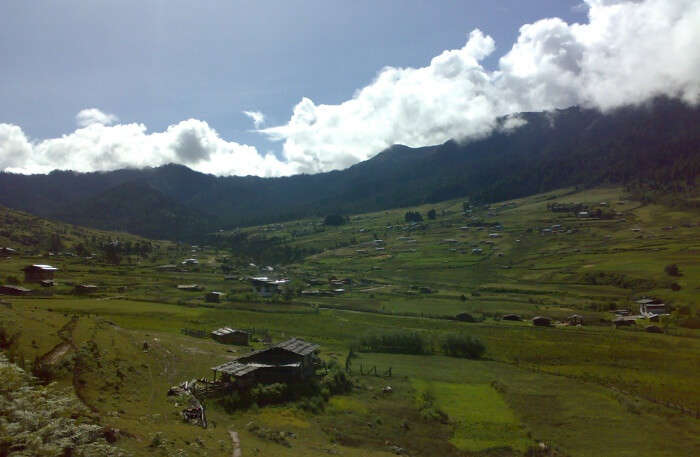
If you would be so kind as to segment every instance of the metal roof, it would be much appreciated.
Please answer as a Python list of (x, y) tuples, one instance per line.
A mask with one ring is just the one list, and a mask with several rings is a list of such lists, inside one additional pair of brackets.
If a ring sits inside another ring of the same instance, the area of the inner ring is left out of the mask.
[(44, 264), (34, 264), (25, 268), (26, 269), (38, 269), (48, 271), (54, 271), (58, 270), (57, 268), (50, 265)]
[(240, 377), (262, 368), (277, 368), (281, 367), (296, 368), (300, 367), (301, 363), (292, 363), (280, 365), (256, 363), (241, 363), (237, 361), (231, 361), (212, 368), (214, 371), (228, 374), (234, 376)]
[(320, 347), (318, 344), (313, 344), (297, 338), (292, 338), (288, 340), (277, 344), (273, 347), (281, 348), (300, 355), (305, 356), (314, 352)]
[(233, 329), (229, 327), (225, 327), (217, 329), (211, 332), (211, 334), (219, 336), (235, 333), (246, 333), (247, 335), (247, 332), (241, 330), (235, 329)]
[(225, 373), (234, 376), (243, 376), (262, 367), (250, 364), (245, 364), (235, 361), (230, 361), (218, 366), (212, 368), (213, 371)]

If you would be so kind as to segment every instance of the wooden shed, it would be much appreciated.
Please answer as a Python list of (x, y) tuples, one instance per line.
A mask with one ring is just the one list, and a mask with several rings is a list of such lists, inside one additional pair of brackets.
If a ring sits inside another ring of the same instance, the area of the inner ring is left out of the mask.
[(97, 292), (98, 288), (98, 286), (91, 284), (79, 284), (74, 287), (74, 293), (80, 295), (85, 295)]
[(225, 382), (235, 382), (238, 386), (247, 387), (258, 383), (267, 384), (279, 382), (301, 381), (314, 375), (318, 360), (318, 352), (319, 346), (296, 338), (293, 338), (266, 349), (258, 350), (240, 357), (234, 360), (212, 368), (216, 377), (221, 376), (220, 381)]
[(532, 321), (533, 325), (538, 326), (550, 326), (552, 322), (550, 318), (542, 316), (537, 316), (532, 318)]
[(218, 329), (211, 332), (211, 336), (214, 340), (224, 344), (229, 344), (246, 346), (249, 344), (249, 340), (250, 334), (246, 331), (235, 329), (228, 327), (223, 327)]
[(205, 296), (205, 301), (208, 302), (213, 303), (217, 303), (221, 302), (222, 297), (225, 295), (224, 293), (215, 291), (210, 291), (212, 292), (208, 292)]
[(0, 285), (0, 294), (5, 295), (16, 295), (18, 296), (23, 295), (27, 295), (31, 293), (31, 290), (26, 288), (10, 285)]
[(58, 269), (50, 265), (40, 264), (26, 266), (23, 270), (25, 274), (25, 282), (40, 282), (44, 280), (54, 280), (54, 274)]

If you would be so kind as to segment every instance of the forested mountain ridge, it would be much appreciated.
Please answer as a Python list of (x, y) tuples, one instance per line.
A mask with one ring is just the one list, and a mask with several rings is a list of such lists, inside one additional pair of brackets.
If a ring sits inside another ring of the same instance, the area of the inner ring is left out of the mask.
[(89, 173), (55, 171), (47, 175), (23, 175), (0, 173), (0, 204), (76, 223), (104, 229), (124, 229), (137, 234), (158, 238), (193, 239), (215, 229), (272, 222), (331, 213), (357, 213), (465, 197), (487, 202), (503, 200), (572, 185), (589, 185), (601, 183), (641, 183), (653, 187), (684, 188), (693, 187), (700, 168), (700, 109), (667, 99), (658, 99), (652, 103), (637, 107), (629, 107), (606, 113), (576, 107), (552, 112), (519, 114), (526, 124), (514, 130), (496, 130), (489, 137), (463, 144), (451, 140), (441, 145), (416, 148), (396, 145), (368, 160), (341, 171), (278, 178), (240, 177), (217, 177), (196, 172), (179, 165)]

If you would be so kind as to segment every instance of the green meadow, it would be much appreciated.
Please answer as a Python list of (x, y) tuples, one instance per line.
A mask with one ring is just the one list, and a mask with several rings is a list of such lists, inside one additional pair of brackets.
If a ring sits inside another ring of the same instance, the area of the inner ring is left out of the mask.
[[(700, 281), (700, 213), (691, 207), (671, 207), (634, 201), (619, 188), (570, 189), (474, 208), (465, 216), (462, 200), (351, 216), (347, 224), (327, 227), (317, 218), (214, 234), (210, 247), (155, 241), (149, 252), (124, 251), (118, 264), (101, 256), (99, 239), (119, 238), (134, 244), (148, 241), (127, 235), (93, 231), (41, 220), (7, 210), (3, 217), (11, 231), (46, 241), (46, 246), (24, 245), (4, 230), (0, 244), (18, 248), (19, 254), (0, 259), (0, 284), (12, 281), (34, 290), (29, 296), (0, 296), (0, 326), (6, 336), (17, 336), (3, 349), (13, 361), (27, 370), (57, 347), (66, 347), (51, 366), (50, 379), (73, 392), (100, 418), (100, 423), (123, 430), (116, 445), (134, 455), (232, 455), (230, 429), (239, 433), (243, 455), (308, 456), (331, 454), (354, 456), (414, 455), (467, 456), (683, 456), (700, 454), (700, 334), (697, 328)], [(268, 334), (275, 342), (294, 336), (321, 344), (322, 359), (344, 366), (349, 348), (364, 334), (403, 330), (419, 333), (427, 345), (427, 355), (359, 353), (350, 366), (357, 387), (350, 393), (331, 397), (320, 410), (311, 411), (296, 403), (228, 411), (216, 398), (204, 401), (210, 425), (206, 430), (181, 421), (181, 407), (165, 395), (169, 387), (189, 379), (212, 376), (210, 368), (250, 350), (184, 334), (182, 329), (210, 331), (223, 325), (252, 330), (256, 339)], [(290, 250), (305, 250), (309, 255), (289, 263), (275, 263), (230, 249), (232, 238), (241, 234)], [(612, 309), (639, 311), (634, 299), (654, 295), (668, 305), (671, 313), (655, 323), (642, 319), (628, 328), (614, 328)], [(465, 334), (480, 340), (487, 349), (480, 360), (445, 357), (441, 344), (447, 334)], [(270, 298), (258, 297), (246, 278), (262, 274), (290, 278), (290, 290)], [(23, 283), (22, 267), (34, 263), (49, 263), (59, 268), (54, 288)], [(581, 203), (607, 211), (608, 218), (587, 218), (547, 209), (553, 203)], [(433, 421), (420, 412), (426, 394), (446, 419)], [(250, 424), (292, 437), (284, 445), (258, 434)], [(96, 293), (77, 297), (74, 286), (85, 282), (99, 286)], [(529, 319), (540, 314), (552, 318), (552, 327), (534, 327)], [(227, 294), (220, 303), (206, 303), (203, 293), (216, 290)], [(403, 220), (407, 210), (420, 212), (425, 220), (414, 225)], [(53, 233), (61, 234), (62, 251), (48, 254)], [(91, 245), (97, 255), (73, 255), (78, 244)], [(583, 326), (565, 324), (571, 314), (583, 316)], [(202, 291), (181, 291), (177, 284), (199, 284)], [(676, 264), (680, 275), (668, 275), (666, 266)], [(522, 321), (502, 320), (509, 313), (520, 314)], [(182, 259), (196, 257), (198, 265), (181, 265)], [(176, 271), (157, 270), (163, 264), (176, 264)], [(329, 280), (347, 280), (340, 291)], [(652, 323), (664, 333), (644, 331)], [(435, 209), (436, 219), (427, 219), (428, 210)]]

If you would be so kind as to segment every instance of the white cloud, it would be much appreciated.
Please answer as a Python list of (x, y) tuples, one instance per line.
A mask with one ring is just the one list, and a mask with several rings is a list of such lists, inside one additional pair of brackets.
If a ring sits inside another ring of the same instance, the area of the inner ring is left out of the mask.
[(110, 126), (98, 123), (92, 123), (67, 135), (57, 138), (34, 142), (30, 142), (19, 127), (11, 124), (0, 124), (0, 168), (17, 173), (43, 173), (56, 169), (68, 169), (78, 171), (111, 170), (122, 168), (156, 166), (172, 163), (180, 163), (202, 172), (220, 175), (249, 175), (270, 176), (285, 175), (293, 172), (289, 164), (281, 162), (271, 154), (262, 157), (254, 147), (224, 140), (204, 121), (189, 119), (169, 127), (163, 132), (148, 133), (144, 124), (121, 124)]
[(118, 117), (112, 114), (105, 113), (97, 108), (82, 109), (76, 116), (76, 122), (79, 127), (86, 127), (92, 124), (110, 125), (119, 121)]
[[(700, 2), (693, 0), (587, 0), (588, 24), (568, 24), (557, 18), (544, 19), (522, 27), (517, 42), (500, 60), (497, 71), (489, 72), (478, 63), (496, 49), (493, 40), (478, 30), (471, 33), (465, 46), (460, 49), (445, 51), (423, 68), (383, 68), (372, 83), (356, 92), (352, 99), (337, 105), (318, 105), (304, 97), (296, 106), (287, 124), (261, 130), (272, 139), (282, 141), (285, 157), (306, 172), (316, 172), (345, 167), (374, 155), (394, 143), (416, 146), (441, 143), (451, 138), (463, 140), (477, 138), (487, 134), (497, 127), (497, 117), (523, 111), (539, 111), (578, 105), (606, 110), (629, 104), (639, 104), (659, 95), (677, 97), (695, 105), (700, 97), (700, 52), (696, 44), (700, 41)], [(516, 126), (511, 120), (507, 127)]]
[[(116, 124), (117, 117), (94, 108), (81, 111), (76, 118), (80, 128), (59, 138), (31, 142), (18, 125), (0, 124), (0, 168), (22, 172), (44, 172), (57, 168), (85, 171), (160, 165), (174, 161), (206, 173), (273, 176), (341, 169), (367, 159), (395, 143), (418, 146), (441, 143), (449, 139), (468, 140), (487, 135), (495, 129), (511, 133), (526, 122), (512, 113), (539, 111), (578, 105), (606, 110), (629, 104), (640, 104), (658, 95), (677, 97), (693, 105), (700, 102), (700, 0), (586, 0), (588, 23), (572, 25), (553, 17), (522, 26), (517, 41), (500, 60), (496, 71), (487, 71), (479, 62), (495, 51), (494, 39), (475, 29), (462, 49), (446, 50), (421, 68), (383, 68), (371, 83), (357, 91), (351, 99), (336, 105), (317, 104), (305, 97), (300, 100), (286, 124), (258, 130), (271, 139), (282, 142), (284, 161), (271, 154), (263, 156), (253, 147), (222, 139), (206, 122), (189, 118), (160, 132), (148, 133), (144, 124)], [(263, 113), (244, 110), (258, 129), (266, 122)], [(497, 119), (508, 116), (502, 123)]]
[(265, 117), (263, 113), (259, 111), (243, 111), (243, 115), (244, 114), (250, 118), (253, 122), (256, 129), (262, 126), (265, 122)]

